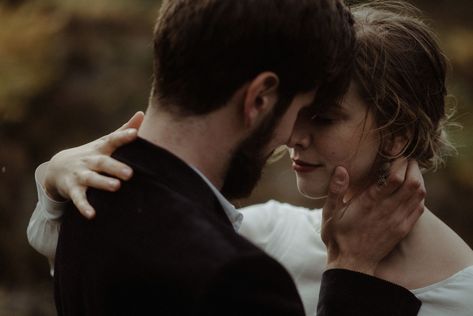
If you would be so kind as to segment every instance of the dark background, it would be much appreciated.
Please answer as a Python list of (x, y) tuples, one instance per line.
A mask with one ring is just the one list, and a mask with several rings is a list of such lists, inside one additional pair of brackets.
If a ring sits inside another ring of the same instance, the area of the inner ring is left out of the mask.
[[(159, 1), (143, 0), (25, 0), (21, 1), (0, 1), (0, 315), (54, 315), (51, 280), (47, 261), (29, 246), (26, 239), (26, 225), (37, 201), (33, 175), (36, 166), (60, 150), (92, 140), (118, 127), (136, 110), (145, 110), (151, 81), (152, 55), (152, 30), (159, 6)], [(473, 2), (465, 0), (412, 1), (425, 12), (452, 64), (449, 76), (450, 104), (456, 104), (458, 109), (455, 119), (465, 127), (451, 133), (460, 154), (450, 159), (446, 168), (435, 173), (426, 175), (429, 207), (471, 245), (473, 245), (473, 171), (470, 166), (473, 156), (473, 93), (471, 87), (473, 80)], [(237, 202), (238, 205), (265, 201), (272, 198), (310, 207), (320, 206), (320, 202), (305, 199), (297, 193), (293, 174), (286, 157), (267, 168), (264, 178), (250, 199)]]

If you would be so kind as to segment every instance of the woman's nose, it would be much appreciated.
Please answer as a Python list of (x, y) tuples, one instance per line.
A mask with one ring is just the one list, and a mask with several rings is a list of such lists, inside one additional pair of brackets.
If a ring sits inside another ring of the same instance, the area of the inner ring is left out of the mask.
[(303, 149), (307, 148), (310, 144), (311, 140), (311, 136), (309, 130), (303, 126), (300, 122), (296, 122), (293, 129), (292, 133), (287, 144), (288, 147), (293, 148)]

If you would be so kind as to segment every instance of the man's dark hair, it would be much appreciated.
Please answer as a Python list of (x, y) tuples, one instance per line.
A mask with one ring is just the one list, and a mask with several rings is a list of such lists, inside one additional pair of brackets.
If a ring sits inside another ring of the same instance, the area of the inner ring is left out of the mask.
[[(324, 87), (324, 97), (339, 97), (348, 85), (355, 43), (353, 29), (353, 20), (347, 8), (337, 0), (168, 0), (163, 2), (155, 28), (154, 39), (154, 80), (151, 98), (151, 103), (181, 115), (197, 115), (209, 113), (224, 105), (243, 84), (251, 80), (263, 71), (271, 71), (279, 75), (280, 83), (278, 91), (280, 97), (290, 101), (297, 93), (310, 91), (320, 85)], [(279, 102), (274, 114), (280, 115), (285, 112), (290, 102)]]

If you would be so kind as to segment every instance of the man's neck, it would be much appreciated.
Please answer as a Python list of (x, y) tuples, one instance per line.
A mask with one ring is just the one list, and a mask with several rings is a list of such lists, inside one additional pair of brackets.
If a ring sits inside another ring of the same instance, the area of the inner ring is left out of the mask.
[(220, 190), (222, 188), (225, 175), (234, 150), (238, 144), (238, 140), (232, 132), (235, 120), (230, 117), (225, 109), (219, 110), (206, 115), (181, 118), (177, 118), (173, 115), (167, 112), (149, 108), (145, 117), (144, 121), (139, 130), (139, 136), (148, 141), (167, 150), (175, 155), (191, 166), (199, 170), (214, 186)]

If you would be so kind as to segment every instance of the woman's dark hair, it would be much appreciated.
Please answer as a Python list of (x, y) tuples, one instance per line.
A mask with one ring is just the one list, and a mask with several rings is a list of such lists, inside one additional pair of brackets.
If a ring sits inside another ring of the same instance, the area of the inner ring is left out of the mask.
[[(444, 157), (455, 150), (446, 135), (445, 128), (450, 114), (446, 112), (445, 99), (447, 94), (446, 81), (447, 60), (440, 48), (435, 35), (421, 18), (419, 10), (411, 5), (401, 1), (376, 1), (351, 7), (355, 21), (355, 28), (357, 43), (354, 71), (354, 79), (361, 97), (368, 105), (374, 116), (381, 135), (380, 155), (385, 142), (396, 136), (403, 136), (409, 141), (400, 155), (416, 159), (421, 167), (427, 169), (436, 168), (444, 162)], [(396, 157), (384, 157), (390, 159)]]

